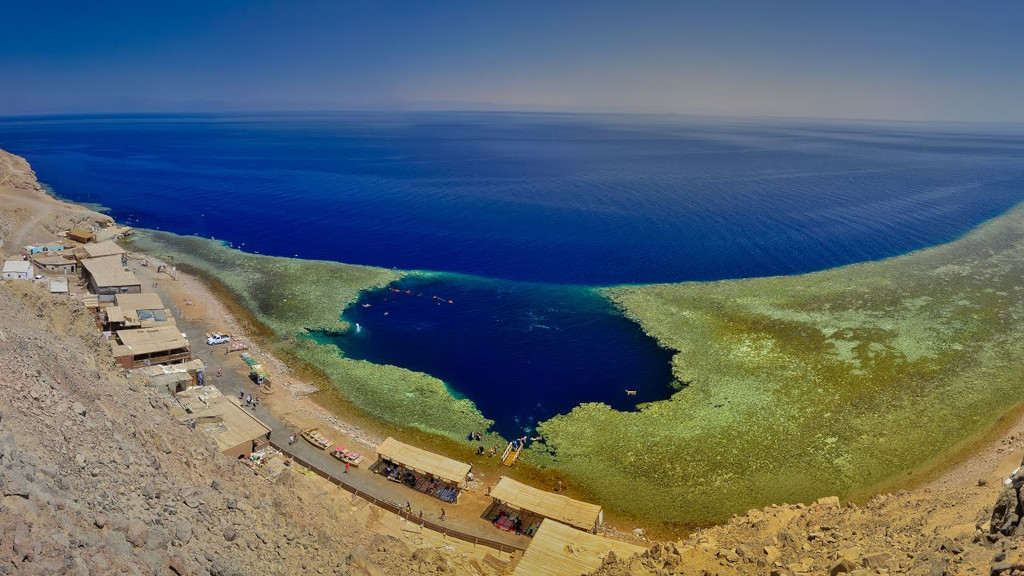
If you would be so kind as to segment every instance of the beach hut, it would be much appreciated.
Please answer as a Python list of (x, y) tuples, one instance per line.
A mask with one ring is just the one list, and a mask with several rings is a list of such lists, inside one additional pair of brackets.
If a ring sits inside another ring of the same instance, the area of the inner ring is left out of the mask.
[(2, 274), (2, 279), (31, 279), (33, 275), (34, 270), (31, 262), (22, 260), (9, 260), (4, 263)]
[(500, 528), (532, 535), (539, 528), (542, 518), (549, 518), (581, 530), (594, 533), (603, 520), (603, 509), (598, 505), (576, 500), (563, 495), (538, 489), (503, 476), (490, 491), (490, 496), (495, 500), (485, 513), (485, 517)]
[(176, 364), (191, 360), (190, 344), (174, 323), (161, 327), (120, 330), (114, 332), (115, 340), (112, 344), (112, 352), (115, 360), (125, 368), (130, 369), (157, 364)]
[(389, 437), (377, 447), (379, 459), (371, 468), (372, 471), (385, 475), (390, 479), (447, 502), (456, 503), (460, 489), (464, 487), (472, 466), (398, 441)]
[(533, 539), (512, 573), (513, 576), (573, 576), (592, 573), (600, 568), (604, 559), (611, 553), (622, 559), (628, 559), (647, 550), (643, 547), (583, 532), (546, 518), (542, 523)]

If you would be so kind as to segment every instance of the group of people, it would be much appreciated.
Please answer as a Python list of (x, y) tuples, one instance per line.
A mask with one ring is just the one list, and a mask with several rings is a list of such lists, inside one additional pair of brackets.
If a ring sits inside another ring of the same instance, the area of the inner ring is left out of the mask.
[(244, 390), (240, 390), (239, 400), (242, 400), (244, 398), (246, 406), (251, 407), (255, 411), (258, 405), (261, 400), (259, 396), (254, 397), (251, 395), (246, 395)]
[[(544, 442), (543, 436), (538, 435), (533, 437), (524, 436), (511, 441), (512, 449), (517, 451), (520, 447), (525, 448), (527, 440), (535, 442)], [(499, 445), (495, 443), (489, 451), (481, 443), (476, 450), (476, 455), (482, 456), (486, 453), (489, 457), (493, 457), (499, 450)], [(478, 432), (471, 432), (466, 435), (466, 439), (470, 441), (481, 441), (482, 435)]]

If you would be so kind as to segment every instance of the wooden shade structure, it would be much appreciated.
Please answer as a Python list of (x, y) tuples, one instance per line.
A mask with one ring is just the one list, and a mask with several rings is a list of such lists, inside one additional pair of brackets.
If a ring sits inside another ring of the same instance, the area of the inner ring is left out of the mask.
[(447, 483), (459, 485), (464, 484), (471, 469), (471, 464), (461, 462), (406, 444), (389, 437), (377, 447), (377, 452), (380, 457), (418, 472), (430, 475)]
[(573, 527), (590, 532), (595, 532), (602, 515), (602, 508), (598, 505), (580, 501), (558, 494), (531, 487), (504, 476), (490, 491), (491, 497), (513, 507), (555, 520)]
[(538, 530), (513, 572), (511, 576), (576, 576), (593, 572), (601, 567), (603, 559), (612, 551), (618, 558), (629, 558), (635, 554), (644, 552), (645, 548), (577, 530), (549, 519), (545, 519)]

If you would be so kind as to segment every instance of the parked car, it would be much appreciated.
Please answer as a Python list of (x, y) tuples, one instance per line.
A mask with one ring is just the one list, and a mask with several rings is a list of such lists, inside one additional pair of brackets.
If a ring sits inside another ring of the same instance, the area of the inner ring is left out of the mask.
[(217, 333), (208, 335), (206, 341), (208, 345), (213, 345), (225, 343), (230, 342), (231, 336)]

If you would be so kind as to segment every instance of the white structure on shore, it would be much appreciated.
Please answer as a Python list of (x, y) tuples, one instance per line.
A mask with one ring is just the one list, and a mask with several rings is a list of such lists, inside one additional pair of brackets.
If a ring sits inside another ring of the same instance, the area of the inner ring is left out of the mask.
[(9, 260), (4, 263), (2, 274), (2, 279), (31, 279), (33, 275), (33, 268), (31, 262), (23, 260)]

